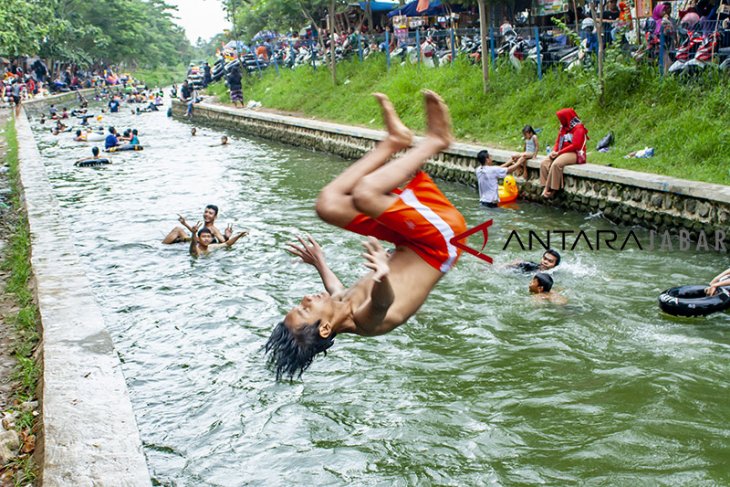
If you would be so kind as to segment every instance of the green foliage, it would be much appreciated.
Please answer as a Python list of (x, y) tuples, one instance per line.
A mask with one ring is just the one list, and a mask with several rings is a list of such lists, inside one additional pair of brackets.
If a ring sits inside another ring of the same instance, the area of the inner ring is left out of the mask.
[[(260, 30), (274, 30), (282, 32), (298, 31), (302, 25), (307, 25), (313, 22), (319, 24), (321, 20), (327, 16), (331, 0), (246, 0), (224, 0), (223, 4), (230, 17), (234, 19), (235, 33), (239, 35), (244, 39), (249, 40)], [(343, 9), (348, 3), (342, 0), (335, 0), (336, 9)]]
[(35, 53), (39, 47), (41, 39), (47, 32), (47, 27), (52, 15), (50, 10), (44, 2), (39, 2), (20, 0), (3, 0), (0, 10), (0, 54), (15, 56)]
[[(724, 114), (730, 112), (730, 101), (727, 96), (730, 83), (727, 78), (708, 77), (689, 84), (673, 79), (660, 79), (651, 68), (614, 63), (607, 71), (607, 94), (604, 105), (600, 105), (595, 87), (595, 75), (590, 71), (548, 71), (541, 82), (531, 70), (496, 69), (490, 77), (490, 91), (482, 94), (480, 69), (460, 59), (451, 67), (430, 69), (394, 64), (388, 73), (383, 57), (371, 57), (362, 65), (356, 60), (338, 64), (338, 77), (344, 82), (332, 88), (329, 70), (303, 67), (293, 70), (267, 71), (261, 80), (257, 75), (244, 78), (244, 99), (260, 101), (264, 106), (342, 122), (373, 127), (381, 126), (380, 114), (369, 94), (378, 91), (389, 94), (406, 125), (421, 131), (424, 127), (420, 89), (429, 88), (441, 94), (450, 106), (456, 138), (511, 150), (520, 150), (522, 146), (521, 129), (527, 123), (544, 130), (539, 136), (542, 150), (556, 140), (558, 125), (555, 112), (562, 107), (574, 107), (584, 121), (590, 133), (588, 162), (690, 179), (726, 184), (730, 184), (727, 162)], [(594, 146), (609, 130), (614, 132), (616, 142), (610, 153), (597, 153)], [(624, 159), (623, 155), (646, 147), (655, 147), (656, 156), (650, 159)]]
[[(74, 62), (83, 66), (98, 62), (117, 64), (122, 63), (132, 67), (155, 67), (163, 65), (175, 65), (188, 60), (192, 53), (192, 47), (186, 38), (182, 29), (172, 21), (172, 11), (176, 8), (160, 0), (38, 0), (27, 2), (20, 0), (4, 0), (0, 13), (0, 54), (12, 55), (25, 54), (38, 54), (42, 57)], [(9, 3), (9, 8), (5, 9), (5, 3)]]
[(135, 79), (142, 81), (151, 88), (156, 87), (163, 87), (178, 82), (186, 77), (186, 67), (182, 65), (160, 67), (152, 69), (140, 69), (136, 70), (132, 73)]

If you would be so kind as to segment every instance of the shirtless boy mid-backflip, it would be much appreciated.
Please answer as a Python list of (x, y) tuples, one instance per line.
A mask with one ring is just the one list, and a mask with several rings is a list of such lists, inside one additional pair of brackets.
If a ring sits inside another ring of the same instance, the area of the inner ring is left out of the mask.
[[(291, 252), (317, 268), (325, 286), (326, 292), (305, 296), (274, 329), (265, 347), (279, 380), (284, 376), (301, 376), (317, 354), (331, 347), (337, 333), (352, 333), (365, 336), (374, 336), (387, 333), (406, 321), (418, 310), (441, 277), (455, 264), (460, 252), (449, 240), (467, 229), (464, 218), (440, 191), (430, 177), (420, 170), (426, 161), (448, 147), (452, 141), (448, 108), (436, 93), (424, 91), (428, 127), (426, 137), (413, 148), (387, 165), (392, 156), (411, 145), (412, 133), (400, 120), (388, 98), (382, 94), (374, 94), (380, 104), (389, 136), (324, 188), (316, 203), (317, 215), (328, 223), (368, 237), (364, 244), (366, 265), (372, 271), (347, 289), (325, 264), (323, 254), (314, 240), (310, 238), (309, 243), (300, 238), (302, 246), (292, 245)], [(388, 241), (396, 245), (396, 251), (389, 257), (377, 239)]]

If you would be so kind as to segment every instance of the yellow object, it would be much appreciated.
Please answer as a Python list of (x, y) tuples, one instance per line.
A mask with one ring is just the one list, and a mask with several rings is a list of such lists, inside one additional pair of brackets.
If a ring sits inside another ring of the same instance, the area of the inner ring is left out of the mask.
[(518, 195), (518, 188), (515, 180), (512, 175), (507, 175), (504, 179), (503, 184), (499, 186), (498, 192), (500, 205), (507, 204), (513, 202), (517, 199)]
[(102, 115), (97, 115), (96, 120), (100, 122), (101, 122), (103, 118)]

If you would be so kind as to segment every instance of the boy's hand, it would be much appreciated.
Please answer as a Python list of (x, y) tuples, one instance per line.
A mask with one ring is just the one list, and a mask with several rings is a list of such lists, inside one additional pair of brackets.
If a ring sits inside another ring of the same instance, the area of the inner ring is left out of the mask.
[(198, 221), (192, 228), (191, 226), (191, 232), (196, 236), (201, 224), (202, 223)]
[[(233, 229), (232, 224), (228, 224), (228, 225), (224, 231), (224, 236), (226, 239), (226, 240), (230, 238), (233, 233)], [(241, 232), (242, 234), (246, 234), (246, 232)]]
[(288, 243), (289, 248), (286, 249), (288, 252), (301, 258), (304, 263), (314, 266), (324, 263), (325, 260), (323, 251), (317, 242), (309, 235), (307, 235), (308, 242), (304, 240), (301, 236), (297, 236), (298, 241), (302, 244), (299, 246), (294, 243)]
[(365, 266), (374, 271), (373, 278), (376, 282), (380, 282), (382, 278), (389, 274), (389, 265), (388, 263), (389, 257), (387, 253), (383, 248), (378, 240), (371, 236), (363, 245), (367, 251), (363, 255), (368, 262), (365, 262)]

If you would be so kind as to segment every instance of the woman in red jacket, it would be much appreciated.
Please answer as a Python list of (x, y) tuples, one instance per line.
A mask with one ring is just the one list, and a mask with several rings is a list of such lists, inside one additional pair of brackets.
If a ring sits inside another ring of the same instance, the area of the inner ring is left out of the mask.
[(542, 196), (550, 199), (557, 191), (562, 189), (564, 184), (563, 177), (564, 166), (575, 164), (584, 164), (586, 160), (586, 153), (587, 131), (575, 112), (572, 108), (564, 108), (555, 113), (562, 124), (553, 151), (542, 161), (540, 169), (540, 183), (544, 188)]

